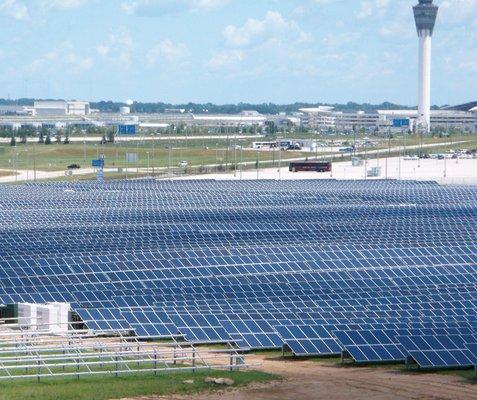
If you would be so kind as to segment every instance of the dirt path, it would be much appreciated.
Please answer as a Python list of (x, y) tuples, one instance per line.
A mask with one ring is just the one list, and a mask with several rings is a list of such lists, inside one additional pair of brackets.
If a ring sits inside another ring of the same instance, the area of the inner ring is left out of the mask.
[(263, 362), (261, 370), (281, 375), (284, 379), (267, 384), (258, 384), (242, 389), (213, 394), (207, 393), (195, 396), (184, 396), (146, 397), (141, 400), (275, 400), (341, 400), (346, 399), (361, 400), (408, 400), (415, 399), (438, 400), (460, 400), (477, 399), (477, 385), (465, 381), (459, 377), (435, 374), (408, 374), (396, 372), (385, 368), (341, 368), (332, 364), (320, 363), (312, 361), (284, 361), (280, 359), (268, 359), (263, 356), (253, 356), (248, 358), (248, 362), (255, 361)]

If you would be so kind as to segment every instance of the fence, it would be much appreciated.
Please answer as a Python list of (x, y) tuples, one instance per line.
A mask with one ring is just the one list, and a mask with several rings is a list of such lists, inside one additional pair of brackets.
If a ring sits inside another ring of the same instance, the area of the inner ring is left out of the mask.
[(152, 337), (147, 341), (142, 341), (138, 338), (119, 331), (101, 332), (73, 330), (66, 333), (53, 334), (45, 331), (17, 330), (5, 329), (5, 324), (0, 332), (0, 380), (11, 379), (38, 379), (57, 377), (73, 377), (79, 380), (81, 376), (107, 375), (116, 377), (127, 374), (160, 373), (185, 371), (192, 372), (207, 369), (226, 369), (232, 371), (248, 367), (241, 351), (232, 347), (216, 350), (205, 347), (197, 348), (193, 343), (172, 341), (168, 342), (154, 342)]

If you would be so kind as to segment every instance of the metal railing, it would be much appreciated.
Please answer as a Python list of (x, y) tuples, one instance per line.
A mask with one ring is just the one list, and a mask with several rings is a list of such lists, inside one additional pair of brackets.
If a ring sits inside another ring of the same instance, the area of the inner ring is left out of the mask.
[(218, 350), (205, 347), (197, 347), (192, 343), (173, 341), (168, 342), (152, 341), (156, 338), (149, 338), (145, 341), (130, 335), (129, 332), (113, 331), (70, 330), (66, 332), (54, 333), (35, 330), (5, 330), (4, 324), (0, 333), (0, 380), (17, 379), (35, 379), (39, 381), (44, 378), (61, 377), (73, 377), (79, 380), (81, 376), (107, 375), (116, 377), (126, 374), (162, 373), (183, 371), (192, 372), (208, 369), (226, 369), (232, 371), (248, 367), (240, 350), (231, 347)]

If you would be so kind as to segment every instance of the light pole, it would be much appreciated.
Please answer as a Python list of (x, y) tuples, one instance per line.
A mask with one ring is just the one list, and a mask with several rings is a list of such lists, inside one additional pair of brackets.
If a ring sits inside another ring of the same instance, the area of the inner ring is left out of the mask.
[(152, 160), (153, 164), (152, 169), (152, 175), (155, 176), (155, 166), (154, 168), (155, 162), (155, 133), (153, 133), (152, 148)]
[(447, 154), (444, 154), (444, 178), (448, 177), (447, 176)]
[(35, 183), (36, 181), (36, 143), (33, 143), (33, 164), (34, 178)]
[(241, 146), (240, 149), (240, 180), (242, 180), (243, 164), (243, 146)]
[(423, 148), (423, 138), (422, 127), (420, 123), (418, 123), (418, 128), (417, 126), (418, 131), (419, 147), (418, 166), (419, 169), (421, 166), (421, 160)]
[(237, 176), (237, 134), (235, 130), (234, 141), (234, 178), (238, 177)]
[(365, 153), (364, 170), (364, 179), (367, 180), (367, 166), (368, 162), (367, 153), (367, 142), (365, 139), (364, 143), (365, 147)]
[(29, 178), (29, 155), (28, 140), (28, 136), (27, 138), (25, 151), (26, 155), (26, 179), (28, 182)]
[(388, 131), (388, 151), (385, 162), (385, 178), (387, 181), (388, 177), (388, 160), (390, 156), (391, 144), (391, 129), (389, 126)]
[(318, 159), (318, 131), (315, 131), (315, 161), (319, 160)]
[(402, 150), (402, 141), (400, 141), (399, 155), (398, 168), (398, 180), (401, 180), (401, 166)]
[(147, 173), (146, 173), (149, 178), (150, 175), (149, 173), (150, 169), (150, 153), (151, 152), (147, 151)]
[(331, 142), (331, 166), (330, 177), (333, 178), (333, 170), (334, 154), (334, 140), (332, 137)]
[(171, 143), (169, 139), (168, 163), (168, 174), (170, 179), (172, 176), (172, 169), (171, 171), (172, 163), (172, 152)]

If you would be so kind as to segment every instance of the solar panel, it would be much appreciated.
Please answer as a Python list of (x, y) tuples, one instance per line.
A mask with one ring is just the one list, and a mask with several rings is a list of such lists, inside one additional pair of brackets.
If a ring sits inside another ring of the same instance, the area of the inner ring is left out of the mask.
[(118, 309), (109, 309), (105, 308), (103, 309), (75, 309), (76, 313), (81, 317), (82, 321), (86, 324), (89, 329), (99, 331), (129, 331), (133, 329), (123, 317)]
[(402, 359), (399, 344), (383, 332), (392, 329), (413, 337), (417, 328), (425, 336), (437, 336), (438, 331), (426, 332), (422, 329), (446, 329), (441, 336), (473, 335), (477, 326), (477, 274), (477, 189), (473, 187), (442, 187), (432, 182), (362, 181), (186, 181), (176, 182), (147, 179), (98, 183), (88, 182), (59, 182), (0, 187), (0, 302), (7, 304), (22, 302), (43, 303), (59, 301), (71, 303), (88, 327), (97, 331), (128, 330), (142, 337), (179, 337), (195, 342), (223, 342), (231, 339), (246, 348), (276, 348), (286, 344), (297, 354), (338, 354), (345, 348), (358, 360), (375, 361)]
[(452, 335), (438, 335), (436, 336), (397, 336), (396, 339), (404, 349), (405, 353), (421, 367), (426, 368), (463, 367), (473, 365), (472, 355), (465, 343), (472, 343), (477, 341), (476, 336)]
[(328, 330), (321, 325), (303, 325), (301, 326), (277, 326), (276, 329), (286, 345), (296, 356), (305, 355), (309, 356), (314, 355), (335, 355), (341, 353), (341, 347), (337, 341), (332, 336)]
[(268, 321), (261, 319), (225, 319), (220, 321), (220, 322), (224, 328), (241, 347), (246, 347), (250, 349), (265, 349), (282, 348), (283, 342), (280, 337), (272, 326)]
[(209, 314), (185, 314), (183, 315), (177, 314), (175, 315), (171, 315), (171, 319), (178, 330), (182, 334), (186, 340), (196, 343), (215, 342), (226, 342), (230, 340), (230, 336), (229, 335), (222, 326), (215, 315)]
[(154, 310), (142, 310), (140, 311), (122, 311), (121, 313), (124, 318), (139, 337), (164, 338), (178, 336), (180, 336), (179, 330), (172, 322), (166, 313), (153, 311)]

